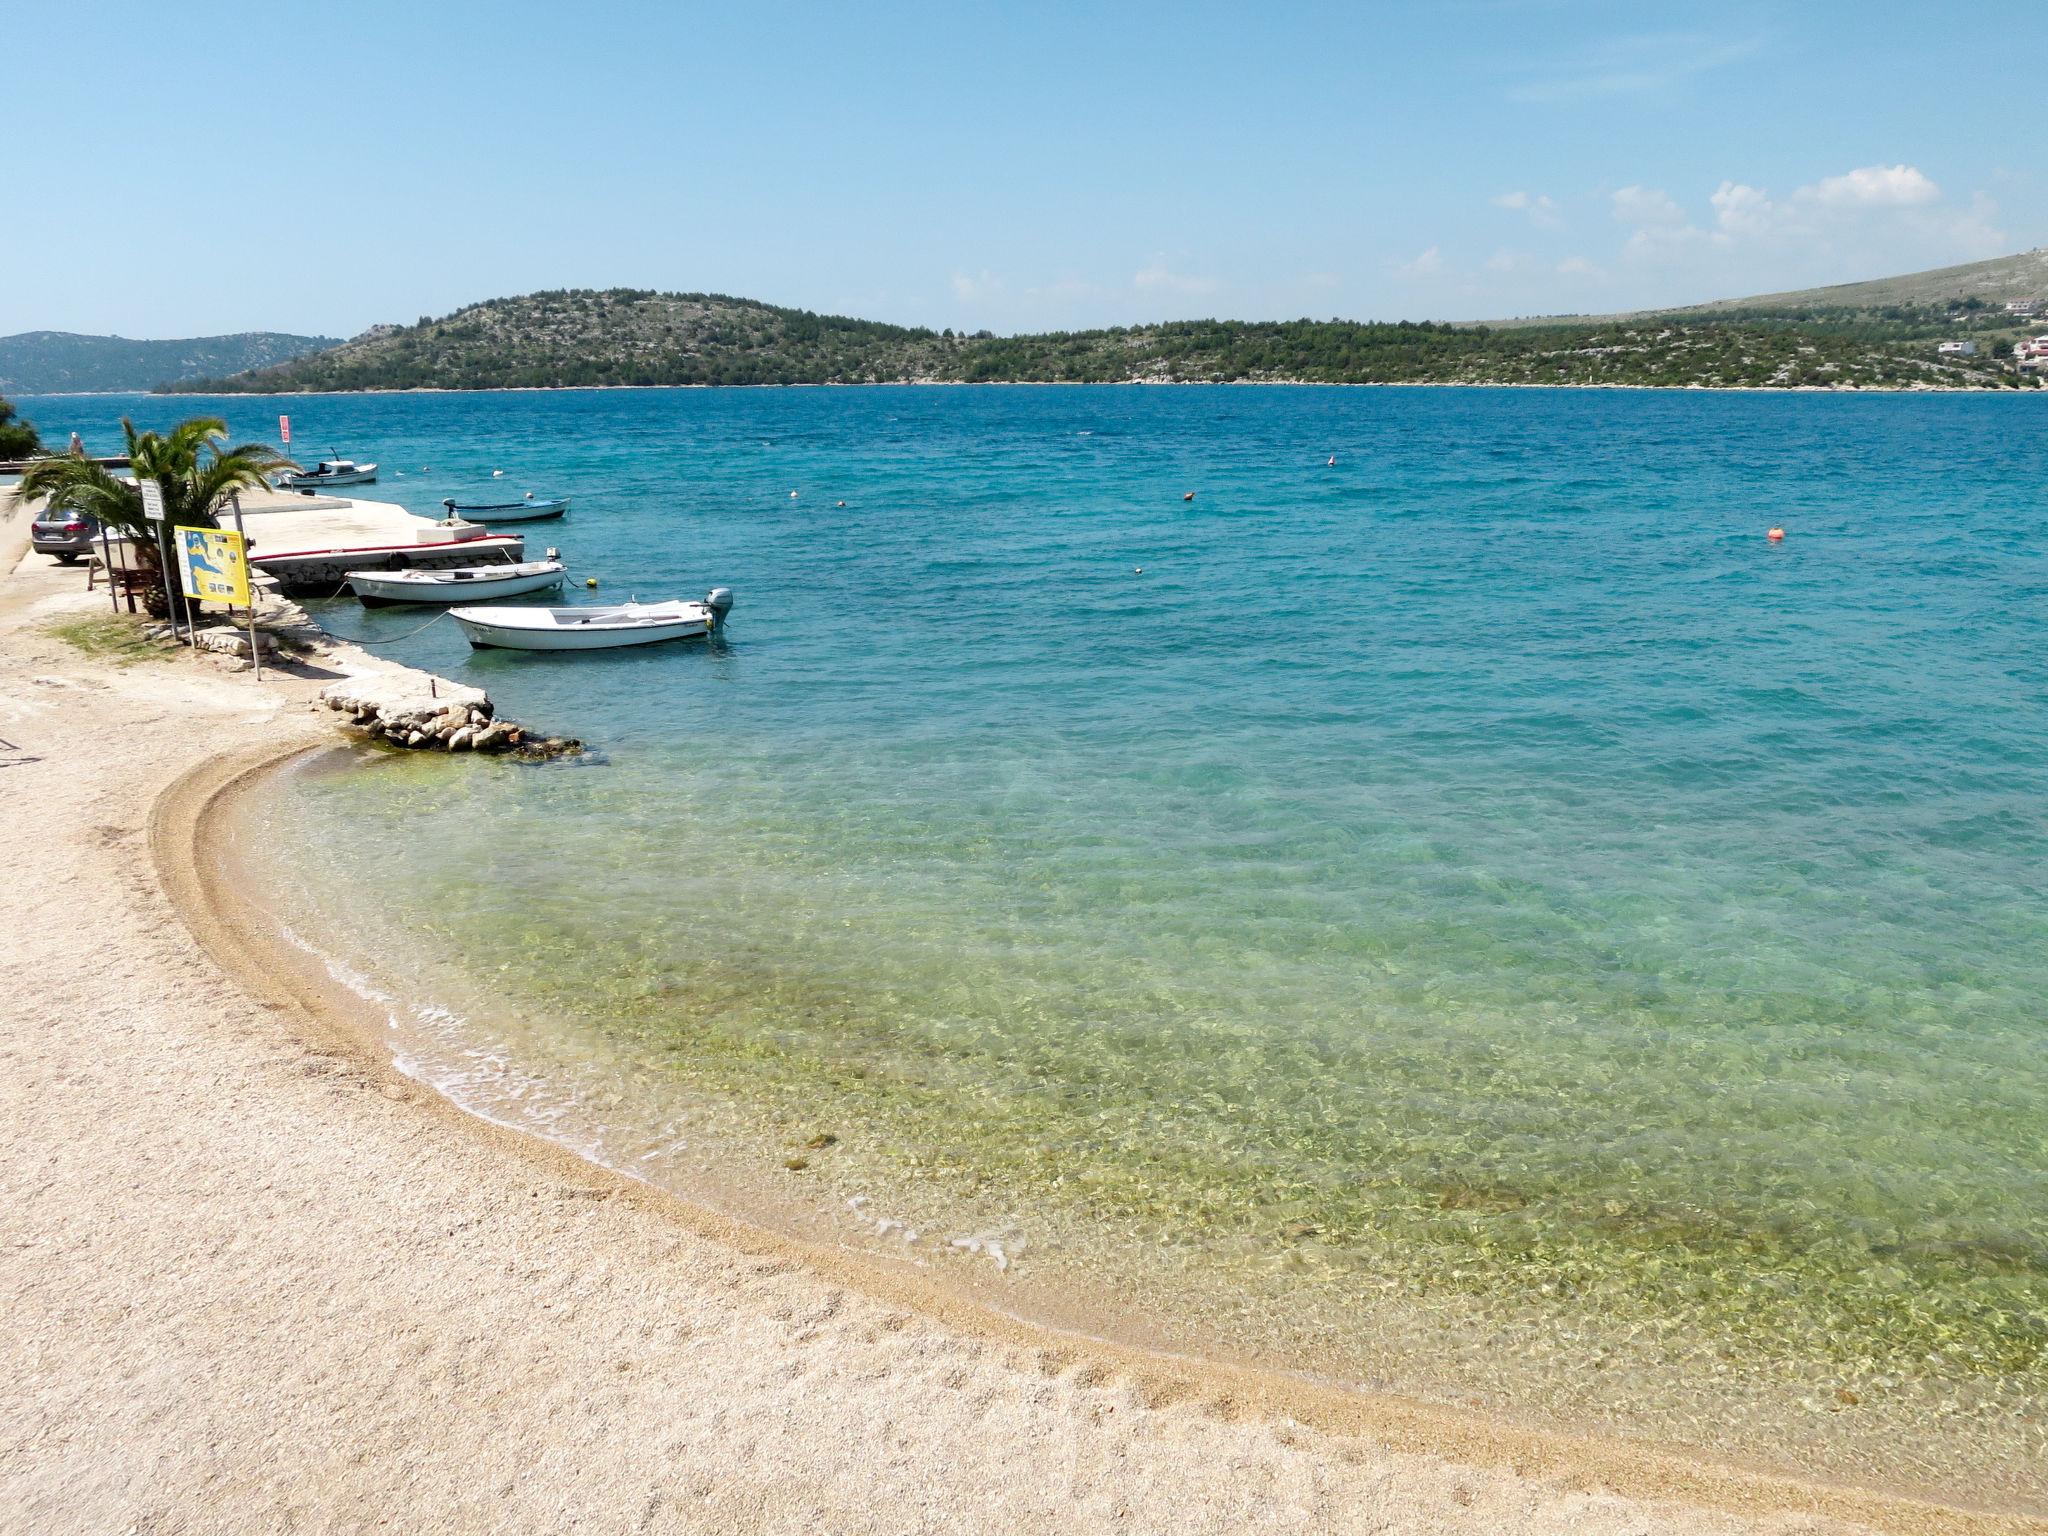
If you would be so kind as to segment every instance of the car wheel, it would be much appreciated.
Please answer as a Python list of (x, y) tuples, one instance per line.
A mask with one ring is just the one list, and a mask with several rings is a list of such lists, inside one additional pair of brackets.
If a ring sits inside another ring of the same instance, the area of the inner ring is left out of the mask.
[(75, 564), (81, 556), (75, 552), (56, 552), (53, 557), (60, 563), (67, 566)]

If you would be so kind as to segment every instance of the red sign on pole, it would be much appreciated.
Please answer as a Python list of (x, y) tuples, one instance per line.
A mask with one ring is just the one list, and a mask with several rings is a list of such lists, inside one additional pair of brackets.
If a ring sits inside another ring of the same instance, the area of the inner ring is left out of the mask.
[(291, 438), (291, 428), (289, 415), (280, 415), (279, 420), (281, 446), (289, 446)]

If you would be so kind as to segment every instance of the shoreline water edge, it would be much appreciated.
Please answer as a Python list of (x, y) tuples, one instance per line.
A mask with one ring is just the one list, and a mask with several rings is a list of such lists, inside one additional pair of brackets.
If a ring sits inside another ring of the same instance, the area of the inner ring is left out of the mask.
[[(592, 1161), (528, 1128), (494, 1124), (406, 1075), (392, 1053), (390, 1012), (350, 987), (263, 902), (230, 826), (279, 771), (309, 754), (348, 749), (336, 713), (379, 735), (417, 747), (491, 719), (481, 692), (377, 661), (326, 634), (300, 675), (218, 676), (232, 660), (179, 653), (149, 657), (129, 668), (77, 658), (48, 629), (84, 611), (52, 569), (17, 549), (23, 517), (0, 500), (0, 645), (11, 654), (0, 736), (24, 737), (24, 782), (44, 763), (80, 769), (105, 731), (128, 725), (157, 735), (127, 831), (109, 822), (109, 842), (139, 836), (155, 878), (131, 882), (120, 898), (138, 910), (172, 913), (229, 986), (256, 1052), (308, 1051), (398, 1116), (399, 1141), (449, 1139), (484, 1150), (496, 1176), (522, 1188), (538, 1177), (583, 1189), (644, 1229), (604, 1259), (658, 1306), (663, 1288), (685, 1283), (645, 1256), (646, 1228), (669, 1226), (728, 1255), (709, 1262), (857, 1294), (858, 1303), (827, 1302), (825, 1317), (854, 1311), (885, 1347), (898, 1334), (965, 1354), (960, 1376), (995, 1402), (1013, 1390), (1077, 1437), (1139, 1434), (1117, 1457), (1162, 1456), (1162, 1477), (1190, 1477), (1190, 1461), (1276, 1439), (1300, 1465), (1286, 1472), (1339, 1502), (1356, 1481), (1377, 1482), (1384, 1508), (1441, 1521), (1441, 1529), (2022, 1531), (2048, 1528), (2025, 1509), (1960, 1508), (1914, 1496), (1769, 1471), (1601, 1434), (1566, 1433), (1487, 1412), (1337, 1386), (1265, 1366), (1177, 1355), (1116, 1339), (1114, 1318), (1024, 1308), (991, 1276), (932, 1273), (773, 1219), (773, 1213), (742, 1205), (738, 1214)], [(912, 1452), (923, 1488), (955, 1467), (967, 1494), (982, 1464), (1013, 1477), (1021, 1449), (962, 1454), (958, 1440), (931, 1439)], [(81, 1000), (55, 988), (37, 1022), (73, 1033), (89, 1027)], [(391, 1265), (432, 1263), (440, 1239), (372, 1261), (381, 1283)], [(912, 1381), (889, 1411), (914, 1424), (929, 1388)], [(419, 685), (445, 713), (446, 731), (423, 729)], [(1242, 1512), (1213, 1507), (1213, 1528), (1251, 1528)], [(676, 1358), (663, 1368), (702, 1380), (703, 1362)], [(1070, 1488), (1073, 1513), (1095, 1508), (1093, 1488)], [(323, 1170), (339, 1186), (367, 1176), (347, 1166)], [(26, 801), (14, 800), (9, 818), (26, 838)], [(204, 1499), (199, 1487), (171, 1487), (159, 1497)], [(266, 1089), (242, 1083), (232, 1093), (261, 1099)], [(267, 1435), (268, 1426), (242, 1422), (236, 1433)], [(127, 1507), (119, 1490), (101, 1512)], [(93, 895), (74, 900), (90, 921)], [(1046, 1452), (1072, 1468), (1074, 1451)], [(30, 1292), (52, 1277), (23, 1277)]]
[[(750, 384), (620, 384), (492, 387), (484, 390), (433, 386), (412, 386), (400, 389), (295, 390), (276, 398), (335, 398), (429, 394), (535, 394), (669, 390), (993, 389), (1252, 388), (1363, 390), (1496, 390), (1738, 395), (1865, 395), (1890, 396), (1963, 395), (2024, 396), (2048, 392), (2024, 387), (1977, 385), (1744, 385), (1437, 381), (1433, 380), (1333, 381), (1277, 378), (1252, 380), (1133, 379), (1104, 381), (1004, 380), (921, 379)], [(177, 398), (181, 391), (150, 392), (153, 398)], [(96, 395), (82, 393), (70, 396), (55, 394), (35, 398), (92, 398)]]
[[(1911, 397), (1962, 395), (2048, 397), (2048, 389), (1999, 385), (1734, 385), (1421, 380), (1334, 381), (1301, 379), (1140, 379), (1089, 381), (1021, 380), (965, 380), (916, 378), (899, 380), (721, 384), (697, 383), (663, 384), (512, 385), (475, 388), (424, 386), (338, 390), (295, 390), (276, 394), (252, 391), (203, 398), (335, 399), (419, 395), (509, 395), (713, 390), (749, 392), (893, 389), (1082, 389), (1163, 388), (1216, 389), (1447, 390), (1791, 396), (1812, 395)], [(52, 391), (18, 396), (23, 402), (110, 399), (141, 395), (156, 401), (198, 397), (193, 391), (153, 389), (118, 391)]]

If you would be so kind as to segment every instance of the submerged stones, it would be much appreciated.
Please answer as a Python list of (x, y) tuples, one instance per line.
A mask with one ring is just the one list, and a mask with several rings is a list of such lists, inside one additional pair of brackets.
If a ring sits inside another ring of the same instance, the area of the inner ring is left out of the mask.
[(329, 709), (350, 715), (351, 723), (373, 738), (407, 748), (516, 755), (527, 760), (579, 754), (583, 744), (572, 739), (539, 736), (512, 722), (496, 719), (493, 704), (484, 691), (407, 670), (377, 673), (343, 679), (328, 686), (320, 696)]

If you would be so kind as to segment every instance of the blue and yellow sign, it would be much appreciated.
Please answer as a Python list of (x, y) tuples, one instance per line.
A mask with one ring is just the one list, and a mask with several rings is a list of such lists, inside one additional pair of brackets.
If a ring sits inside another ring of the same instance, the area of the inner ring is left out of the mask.
[(250, 607), (248, 571), (242, 535), (232, 530), (178, 526), (174, 530), (179, 563), (185, 592), (199, 602), (235, 607)]

